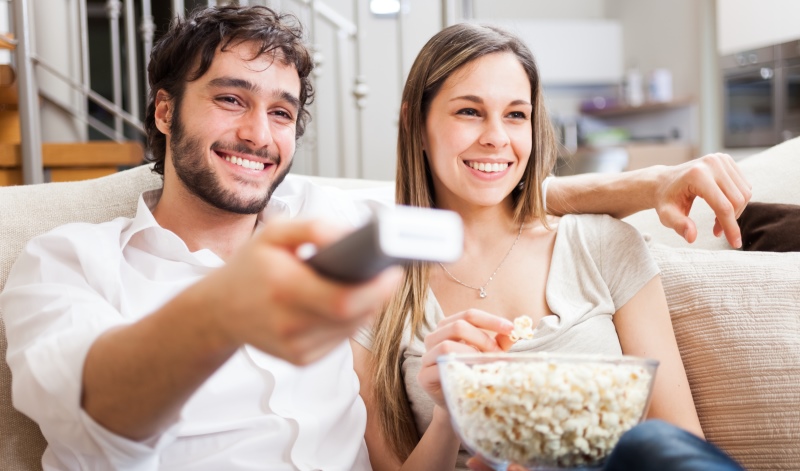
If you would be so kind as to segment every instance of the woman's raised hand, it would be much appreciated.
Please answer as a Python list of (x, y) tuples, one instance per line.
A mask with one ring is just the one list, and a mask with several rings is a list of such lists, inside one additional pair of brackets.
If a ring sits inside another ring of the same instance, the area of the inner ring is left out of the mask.
[(418, 376), (418, 382), (433, 400), (435, 404), (446, 410), (440, 379), (438, 367), (436, 361), (439, 356), (451, 353), (502, 352), (507, 351), (513, 344), (509, 337), (514, 327), (511, 321), (486, 312), (475, 309), (470, 309), (447, 317), (438, 324), (436, 329), (425, 337), (426, 352), (422, 357), (422, 366)]

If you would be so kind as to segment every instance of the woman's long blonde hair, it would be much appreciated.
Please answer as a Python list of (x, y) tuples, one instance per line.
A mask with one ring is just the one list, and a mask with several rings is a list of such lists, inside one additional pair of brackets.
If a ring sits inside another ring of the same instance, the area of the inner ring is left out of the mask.
[[(472, 24), (457, 24), (444, 29), (429, 40), (415, 60), (404, 88), (397, 150), (396, 203), (421, 207), (435, 207), (431, 173), (421, 142), (427, 114), (431, 103), (445, 81), (458, 69), (485, 55), (496, 53), (514, 53), (530, 79), (531, 90), (533, 147), (522, 180), (522, 188), (513, 191), (514, 215), (517, 224), (537, 217), (546, 224), (540, 185), (555, 165), (557, 150), (553, 129), (544, 106), (537, 67), (530, 51), (519, 38), (499, 28)], [(403, 333), (408, 326), (412, 335), (419, 336), (425, 317), (425, 308), (430, 272), (427, 264), (415, 263), (408, 267), (401, 287), (378, 317), (374, 327), (373, 360), (371, 371), (374, 382), (373, 396), (379, 408), (383, 434), (399, 459), (405, 460), (417, 444), (419, 437), (405, 390), (401, 368), (400, 350)]]

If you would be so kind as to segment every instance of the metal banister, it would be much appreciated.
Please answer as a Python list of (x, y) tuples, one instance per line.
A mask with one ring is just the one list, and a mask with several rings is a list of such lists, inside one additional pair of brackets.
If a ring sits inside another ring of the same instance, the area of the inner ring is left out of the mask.
[(23, 180), (25, 184), (35, 184), (44, 182), (44, 172), (42, 164), (42, 155), (40, 121), (38, 102), (38, 92), (34, 72), (34, 66), (31, 53), (30, 28), (30, 7), (27, 0), (15, 0), (14, 8), (15, 28), (18, 37), (16, 51), (19, 100), (18, 104), (20, 123), (21, 151)]

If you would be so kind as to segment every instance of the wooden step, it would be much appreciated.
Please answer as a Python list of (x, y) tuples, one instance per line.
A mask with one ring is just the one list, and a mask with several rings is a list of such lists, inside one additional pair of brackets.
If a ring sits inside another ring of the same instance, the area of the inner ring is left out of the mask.
[(18, 106), (18, 95), (19, 97), (18, 89), (16, 81), (9, 86), (5, 87), (0, 87), (0, 110), (16, 110)]
[(0, 87), (9, 87), (15, 83), (16, 74), (13, 68), (10, 64), (0, 64)]
[[(92, 142), (68, 143), (43, 143), (42, 148), (42, 158), (44, 167), (101, 167), (134, 166), (142, 163), (144, 156), (143, 146), (139, 143), (134, 141), (119, 143), (108, 141), (90, 141)], [(15, 167), (20, 168), (22, 163), (20, 144), (13, 144), (0, 142), (0, 167)]]
[(22, 171), (16, 168), (11, 169), (5, 168), (0, 168), (0, 186), (8, 186), (19, 185), (23, 184), (23, 180)]
[[(5, 109), (16, 108), (18, 101), (18, 94), (16, 82), (16, 74), (13, 68), (10, 64), (0, 64), (0, 109)], [(13, 50), (16, 46), (0, 41), (0, 49), (7, 50)], [(1, 34), (10, 39), (14, 39), (14, 35), (9, 33)]]
[[(0, 49), (13, 50), (15, 49), (15, 45), (0, 40)], [(0, 33), (0, 35), (1, 35), (9, 39), (14, 40), (15, 38), (13, 34), (11, 33)]]
[(20, 142), (20, 123), (18, 111), (14, 109), (0, 109), (0, 143), (18, 145)]

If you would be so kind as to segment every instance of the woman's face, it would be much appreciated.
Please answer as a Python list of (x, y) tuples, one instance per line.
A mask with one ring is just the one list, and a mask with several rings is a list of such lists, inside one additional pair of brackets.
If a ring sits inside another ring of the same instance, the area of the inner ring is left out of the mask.
[(520, 182), (531, 153), (532, 143), (532, 111), (530, 82), (522, 66), (513, 53), (495, 53), (481, 57), (455, 71), (445, 82), (431, 103), (425, 124), (423, 143), (432, 173), (437, 207), (457, 210), (498, 205), (508, 198), (516, 185)]

